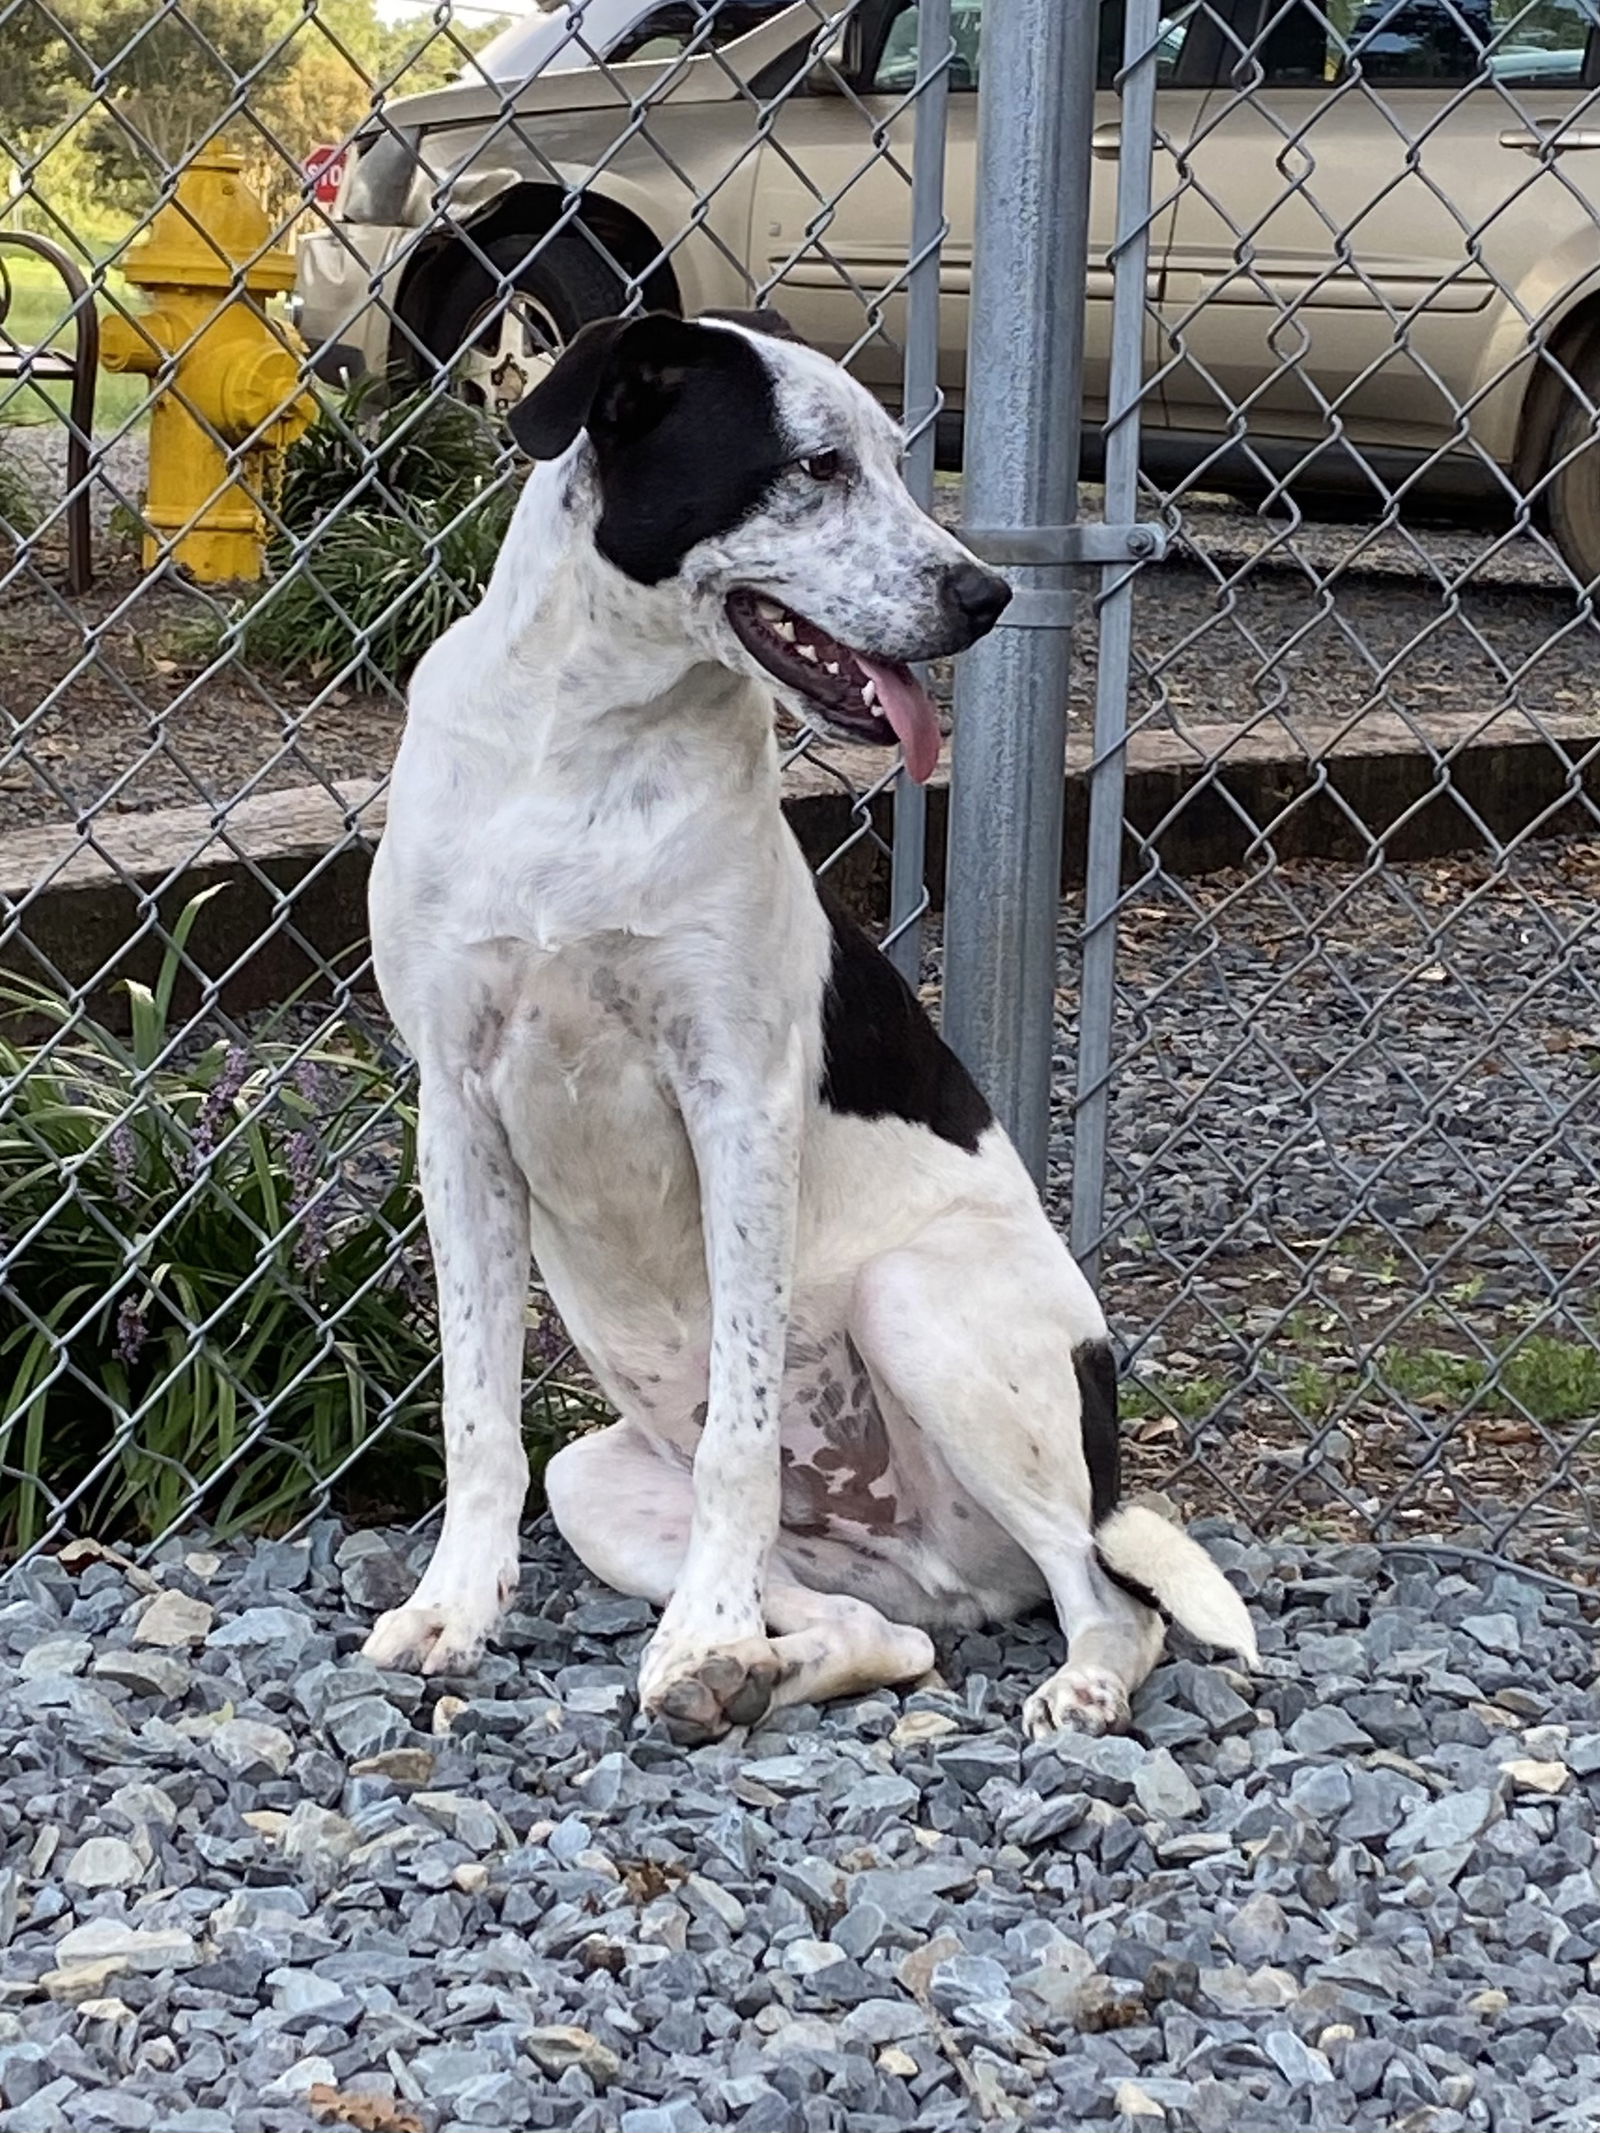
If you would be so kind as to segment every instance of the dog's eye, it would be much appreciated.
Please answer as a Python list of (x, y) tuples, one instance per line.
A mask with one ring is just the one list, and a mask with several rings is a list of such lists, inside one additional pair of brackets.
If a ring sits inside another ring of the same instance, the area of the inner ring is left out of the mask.
[(819, 482), (832, 482), (839, 478), (843, 470), (842, 456), (838, 451), (830, 450), (809, 456), (799, 461), (800, 470), (809, 478)]

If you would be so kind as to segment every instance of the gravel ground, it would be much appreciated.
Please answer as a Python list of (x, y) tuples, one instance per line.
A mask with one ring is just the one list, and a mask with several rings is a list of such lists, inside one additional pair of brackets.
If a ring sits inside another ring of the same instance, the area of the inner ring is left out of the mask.
[[(1135, 1474), (1185, 1503), (1327, 1534), (1447, 1532), (1506, 1548), (1586, 1583), (1600, 1582), (1600, 1341), (1593, 1301), (1600, 1232), (1600, 1018), (1594, 946), (1600, 911), (1600, 843), (1575, 839), (1525, 847), (1500, 871), (1472, 856), (1383, 868), (1304, 862), (1185, 881), (1149, 879), (1130, 891), (1121, 926), (1101, 1296), (1136, 1373), (1127, 1435)], [(1063, 1234), (1070, 1230), (1081, 904), (1062, 904), (1048, 1205)], [(1509, 1354), (1511, 1390), (1492, 1382), (1477, 1399), (1462, 1375)], [(926, 999), (939, 1000), (940, 935), (929, 923)], [(1527, 1382), (1532, 1357), (1550, 1381)]]
[[(1169, 560), (1140, 579), (1133, 716), (1180, 726), (1280, 722), (1289, 736), (1313, 722), (1371, 712), (1480, 718), (1509, 708), (1535, 720), (1583, 709), (1591, 700), (1596, 625), (1578, 618), (1571, 585), (1542, 542), (1468, 529), (1425, 526), (1379, 534), (1360, 524), (1312, 523), (1295, 530), (1224, 499), (1187, 497)], [(14, 591), (0, 606), (1, 706), (28, 729), (0, 771), (0, 826), (227, 798), (239, 791), (382, 773), (399, 735), (399, 705), (389, 696), (346, 687), (324, 694), (312, 682), (233, 665), (207, 676), (189, 641), (213, 602), (175, 578), (144, 582), (112, 527), (113, 493), (136, 499), (143, 487), (143, 434), (111, 446), (96, 503), (99, 577), (94, 592), (75, 607), (36, 589)], [(5, 443), (32, 472), (43, 501), (59, 494), (65, 435), (52, 426), (6, 431)], [(1090, 716), (1094, 628), (1085, 619), (1072, 691), (1076, 716)], [(959, 487), (944, 483), (939, 501), (946, 516), (958, 510)]]
[(1254, 1606), (1265, 1660), (1254, 1680), (1177, 1655), (1146, 1686), (1131, 1739), (1023, 1744), (1020, 1698), (1060, 1651), (1043, 1621), (964, 1639), (941, 1656), (945, 1686), (784, 1715), (768, 1729), (693, 1753), (636, 1723), (631, 1686), (646, 1610), (582, 1583), (553, 1535), (536, 1531), (500, 1649), (469, 1682), (378, 1675), (354, 1654), (373, 1611), (401, 1595), (420, 1543), (323, 1525), (300, 1543), (169, 1547), (151, 1574), (86, 1550), (13, 1573), (0, 1616), (0, 1722), (9, 1776), (0, 1803), (0, 2129), (298, 2133), (315, 2125), (662, 2133), (733, 2123), (769, 2133), (1106, 2124), (1120, 2133), (1383, 2128), (1386, 2133), (1581, 2133), (1600, 2124), (1600, 1899), (1594, 1870), (1600, 1743), (1592, 1635), (1575, 1594), (1417, 1552), (1258, 1546), (1214, 1527), (1210, 1543)]
[[(1358, 1206), (1422, 1259), (1532, 1274), (1600, 1248), (1600, 1114), (1594, 1102), (1600, 1041), (1595, 949), (1600, 897), (1600, 842), (1570, 839), (1526, 847), (1500, 867), (1475, 856), (1372, 868), (1300, 862), (1185, 881), (1154, 878), (1130, 892), (1119, 934), (1110, 1213), (1118, 1237), (1110, 1264), (1130, 1272), (1150, 1258), (1189, 1269), (1297, 1238), (1305, 1251), (1334, 1237)], [(1064, 1210), (1071, 1151), (1066, 1132), (1077, 1067), (1079, 909), (1063, 906), (1058, 1003), (1056, 1190)]]

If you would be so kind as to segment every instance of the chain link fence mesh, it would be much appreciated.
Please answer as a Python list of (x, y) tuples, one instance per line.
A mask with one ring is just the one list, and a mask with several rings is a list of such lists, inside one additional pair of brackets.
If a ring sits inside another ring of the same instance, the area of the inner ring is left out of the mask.
[[(1133, 1435), (1150, 1479), (1262, 1525), (1395, 1541), (1442, 1534), (1592, 1583), (1600, 1389), (1592, 1274), (1600, 1232), (1595, 1130), (1595, 639), (1596, 195), (1581, 151), (1595, 118), (1597, 10), (1577, 0), (1161, 7), (1138, 516), (1167, 523), (1169, 560), (1139, 574), (1126, 731), (1090, 778), (1105, 806), (1111, 755), (1130, 769), (1120, 885), (1100, 884), (1119, 935), (1104, 1154), (1078, 1124), (1078, 1155), (1095, 1167), (1080, 1235), (1129, 1346)], [(1061, 1045), (1077, 1044), (1071, 983), (1062, 993)]]
[[(292, 1519), (323, 1504), (410, 1510), (429, 1500), (436, 1382), (404, 1063), (389, 1044), (352, 918), (381, 813), (409, 658), (481, 584), (518, 484), (498, 419), (584, 319), (632, 307), (778, 306), (894, 403), (920, 355), (919, 432), (960, 407), (981, 6), (954, 0), (945, 47), (918, 53), (917, 11), (887, 0), (578, 0), (510, 22), (448, 4), (384, 33), (339, 0), (96, 8), (11, 0), (0, 29), (53, 94), (7, 108), (8, 226), (58, 238), (83, 262), (103, 317), (140, 314), (138, 245), (163, 207), (217, 255), (184, 190), (208, 149), (232, 149), (267, 221), (222, 279), (279, 332), (283, 299), (244, 293), (254, 266), (289, 245), (318, 421), (287, 464), (269, 453), (280, 402), (230, 427), (201, 512), (242, 474), (264, 519), (268, 575), (245, 591), (194, 582), (172, 526), (146, 523), (144, 389), (103, 375), (91, 451), (95, 584), (69, 598), (62, 393), (31, 351), (72, 344), (67, 298), (15, 274), (0, 349), (6, 739), (4, 964), (16, 977), (0, 1107), (4, 1542), (26, 1549), (81, 1530), (162, 1532), (186, 1517)], [(1055, 1200), (1077, 1173), (1075, 1243), (1095, 1268), (1128, 1356), (1128, 1428), (1137, 1478), (1257, 1525), (1397, 1539), (1443, 1534), (1589, 1581), (1600, 1363), (1589, 1293), (1596, 1244), (1593, 711), (1599, 232), (1582, 150), (1599, 137), (1600, 27), (1591, 0), (1230, 0), (1155, 6), (1104, 7), (1083, 391), (1090, 426), (1142, 425), (1141, 517), (1169, 529), (1165, 562), (1106, 574), (1101, 602), (1135, 599), (1126, 732), (1088, 748), (1093, 659), (1079, 657), (1073, 753), (1095, 807), (1123, 810), (1121, 879), (1087, 884), (1119, 943), (1105, 1082), (1075, 1093), (1083, 880), (1063, 905)], [(1140, 66), (1157, 75), (1141, 380), (1124, 393), (1110, 371), (1121, 89)], [(815, 857), (853, 888), (887, 879), (891, 774), (880, 761), (788, 738), (794, 787), (834, 827)], [(936, 254), (911, 225), (918, 114), (936, 80), (948, 105), (938, 348), (907, 349), (907, 289)], [(528, 1408), (543, 1441), (588, 1410), (581, 1372), (533, 1295)], [(185, 362), (194, 326), (170, 346), (154, 381), (215, 437), (214, 406)], [(336, 200), (305, 168), (314, 146), (343, 159)], [(921, 899), (902, 881), (889, 925), (906, 939)], [(86, 172), (117, 214), (90, 231)]]
[[(94, 588), (71, 600), (60, 572), (70, 506), (50, 351), (72, 348), (68, 299), (13, 268), (0, 357), (7, 743), (0, 772), (10, 1044), (0, 1056), (0, 1221), (5, 1239), (0, 1477), (5, 1543), (26, 1550), (83, 1530), (156, 1536), (187, 1518), (284, 1522), (329, 1503), (421, 1511), (438, 1481), (428, 1267), (412, 1163), (411, 1072), (385, 1033), (358, 910), (412, 660), (482, 586), (520, 482), (499, 421), (586, 318), (648, 305), (748, 307), (799, 276), (836, 352), (893, 395), (903, 372), (906, 289), (916, 266), (909, 211), (917, 104), (950, 63), (867, 5), (644, 4), (589, 0), (500, 22), (448, 5), (375, 39), (369, 8), (172, 5), (80, 13), (17, 0), (0, 31), (56, 70), (54, 107), (12, 114), (10, 226), (53, 236), (82, 260), (102, 316), (139, 318), (142, 248), (189, 248), (206, 290), (161, 346), (152, 386), (184, 408), (221, 455), (176, 515), (146, 508), (148, 402), (102, 376), (88, 481), (96, 523)], [(890, 765), (787, 735), (792, 782), (836, 827), (814, 857), (849, 889), (886, 874)], [(280, 453), (282, 395), (219, 424), (217, 390), (196, 353), (219, 304), (232, 299), (296, 353), (321, 408), (302, 446)], [(537, 1450), (593, 1409), (580, 1367), (536, 1291), (530, 1303), (527, 1399)], [(197, 583), (184, 542), (238, 482), (261, 519), (267, 566), (254, 587)], [(219, 194), (189, 189), (219, 148), (267, 214), (242, 245), (215, 223)], [(78, 196), (87, 167), (128, 211), (103, 242), (86, 238)], [(307, 139), (292, 89), (297, 72), (348, 118), (337, 141)], [(251, 286), (286, 245), (298, 265), (297, 340), (282, 301)], [(820, 167), (784, 138), (802, 94), (829, 131)], [(833, 241), (844, 203), (869, 191), (880, 238)], [(756, 172), (787, 204), (754, 232)], [(306, 166), (313, 147), (343, 175), (337, 200)]]

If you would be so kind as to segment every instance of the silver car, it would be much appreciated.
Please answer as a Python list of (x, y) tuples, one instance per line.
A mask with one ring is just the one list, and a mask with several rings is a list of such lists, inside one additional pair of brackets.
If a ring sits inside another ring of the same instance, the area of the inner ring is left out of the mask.
[[(1591, 444), (1600, 389), (1600, 225), (1595, 204), (1600, 126), (1586, 121), (1600, 78), (1600, 7), (1587, 0), (1326, 0), (1326, 9), (1279, 0), (1167, 0), (1159, 63), (1157, 164), (1146, 346), (1145, 458), (1165, 482), (1202, 473), (1208, 487), (1408, 498), (1456, 509), (1534, 494), (1579, 577), (1600, 577), (1600, 478)], [(300, 246), (301, 323), (325, 370), (449, 364), (471, 395), (507, 405), (576, 328), (632, 298), (690, 313), (771, 292), (799, 330), (892, 399), (899, 382), (915, 70), (916, 0), (862, 0), (834, 42), (811, 0), (591, 0), (576, 29), (569, 8), (517, 24), (486, 50), (470, 79), (389, 105), (349, 161), (331, 229)], [(950, 102), (940, 363), (957, 448), (971, 269), (981, 0), (952, 0), (957, 53)], [(1103, 0), (1088, 287), (1086, 414), (1105, 410), (1122, 0)]]

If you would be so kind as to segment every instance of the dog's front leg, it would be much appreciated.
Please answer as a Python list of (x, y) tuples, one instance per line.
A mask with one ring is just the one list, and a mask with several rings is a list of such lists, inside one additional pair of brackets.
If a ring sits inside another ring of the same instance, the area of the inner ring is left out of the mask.
[(454, 1674), (470, 1671), (518, 1582), (519, 1525), (529, 1474), (519, 1421), (530, 1248), (527, 1190), (498, 1124), (449, 1072), (423, 1070), (418, 1142), (423, 1199), (437, 1278), (446, 1460), (446, 1503), (442, 1530), (426, 1572), (409, 1602), (381, 1616), (363, 1650), (379, 1665)]
[(677, 1091), (699, 1173), (712, 1319), (707, 1413), (694, 1464), (694, 1510), (683, 1570), (641, 1664), (641, 1698), (646, 1710), (665, 1716), (683, 1737), (706, 1738), (761, 1717), (776, 1687), (781, 1663), (766, 1638), (764, 1608), (769, 1557), (777, 1538), (780, 1513), (780, 1403), (794, 1253), (804, 1089), (803, 1053), (797, 1030), (777, 1038), (767, 1059), (743, 1065), (717, 1047), (690, 1043), (673, 1065)]

